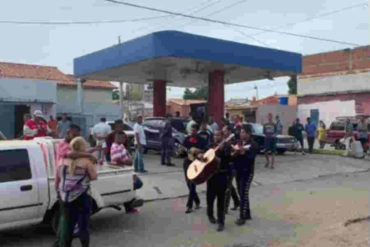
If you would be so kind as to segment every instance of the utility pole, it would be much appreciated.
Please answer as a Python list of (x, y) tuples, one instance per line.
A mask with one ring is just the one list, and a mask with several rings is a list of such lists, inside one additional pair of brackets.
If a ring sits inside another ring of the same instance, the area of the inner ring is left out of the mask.
[(124, 117), (124, 115), (123, 111), (124, 113), (123, 98), (123, 83), (121, 80), (119, 83), (119, 93), (120, 109), (120, 114), (122, 121)]
[(256, 100), (258, 100), (258, 88), (255, 84), (254, 88), (256, 91)]

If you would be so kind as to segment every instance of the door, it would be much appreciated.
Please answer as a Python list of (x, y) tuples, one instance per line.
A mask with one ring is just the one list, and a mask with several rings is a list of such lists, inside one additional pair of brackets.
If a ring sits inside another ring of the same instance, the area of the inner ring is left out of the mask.
[(30, 106), (24, 105), (16, 105), (15, 108), (15, 137), (19, 137), (23, 135), (24, 115), (30, 112)]
[(39, 208), (43, 205), (39, 201), (37, 179), (32, 176), (32, 174), (28, 152), (26, 149), (9, 149), (5, 150), (0, 150), (0, 199), (0, 224), (16, 224), (21, 221), (31, 221), (38, 218)]
[(310, 118), (311, 118), (311, 122), (317, 126), (318, 128), (319, 120), (319, 110), (317, 109), (311, 109)]

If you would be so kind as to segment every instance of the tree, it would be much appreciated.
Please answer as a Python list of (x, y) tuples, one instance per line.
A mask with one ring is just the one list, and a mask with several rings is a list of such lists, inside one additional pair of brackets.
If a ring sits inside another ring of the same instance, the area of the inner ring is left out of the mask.
[(208, 98), (208, 87), (201, 87), (203, 88), (198, 88), (193, 91), (187, 88), (185, 90), (183, 97), (184, 100), (196, 99), (203, 100), (207, 100)]
[(289, 90), (289, 94), (297, 94), (297, 76), (295, 75), (293, 76), (291, 76), (288, 82), (287, 82)]

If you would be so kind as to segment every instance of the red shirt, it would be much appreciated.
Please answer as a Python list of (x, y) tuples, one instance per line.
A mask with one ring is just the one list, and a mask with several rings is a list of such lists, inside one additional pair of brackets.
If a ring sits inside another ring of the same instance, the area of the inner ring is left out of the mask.
[[(25, 123), (25, 126), (29, 128), (31, 130), (38, 130), (36, 134), (37, 135), (31, 136), (24, 135), (24, 139), (27, 140), (31, 140), (36, 137), (43, 137), (47, 135), (47, 125), (42, 121), (38, 122), (40, 123), (38, 125), (35, 120), (31, 119)], [(39, 126), (41, 127), (39, 130)]]

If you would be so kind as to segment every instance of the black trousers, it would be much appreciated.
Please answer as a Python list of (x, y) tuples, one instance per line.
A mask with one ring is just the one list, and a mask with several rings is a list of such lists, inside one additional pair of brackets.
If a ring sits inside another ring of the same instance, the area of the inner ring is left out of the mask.
[(240, 202), (240, 218), (243, 219), (247, 219), (251, 217), (250, 210), (249, 194), (250, 186), (251, 186), (254, 175), (254, 169), (247, 169), (249, 170), (238, 171), (236, 176), (237, 182), (239, 188)]
[(162, 139), (161, 148), (161, 158), (162, 164), (170, 164), (171, 162), (172, 148), (172, 139), (170, 138), (164, 138)]
[(235, 178), (234, 174), (229, 174), (228, 177), (228, 184), (226, 192), (225, 205), (225, 211), (227, 214), (230, 203), (232, 197), (234, 205), (235, 206), (239, 206), (240, 204), (240, 200), (237, 191), (234, 186), (233, 183), (234, 178)]
[(227, 173), (215, 173), (207, 182), (207, 211), (208, 217), (214, 218), (214, 202), (217, 197), (217, 215), (218, 221), (220, 224), (224, 224), (225, 220), (225, 195), (228, 183)]
[(189, 191), (188, 199), (187, 204), (186, 203), (187, 208), (192, 208), (195, 201), (196, 205), (200, 205), (200, 200), (196, 191), (196, 184), (191, 181), (187, 178), (187, 170), (191, 162), (190, 160), (186, 158), (184, 161), (183, 165), (185, 177), (185, 180), (187, 184)]
[(307, 137), (308, 144), (309, 148), (309, 153), (312, 153), (313, 152), (313, 148), (315, 139), (315, 137)]
[(85, 193), (70, 203), (61, 202), (61, 208), (64, 222), (60, 226), (64, 227), (64, 231), (60, 229), (59, 236), (59, 247), (72, 247), (72, 242), (74, 235), (74, 231), (77, 224), (78, 226), (78, 233), (77, 235), (80, 240), (82, 247), (88, 247), (90, 238), (89, 233), (89, 220), (92, 202), (90, 197)]

